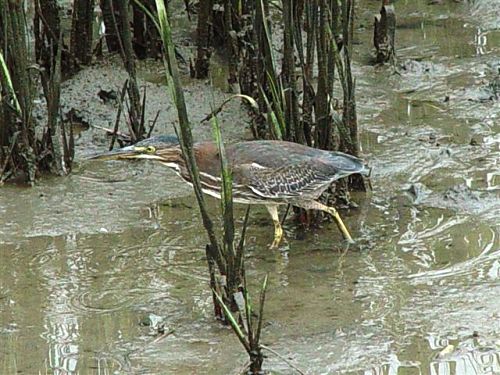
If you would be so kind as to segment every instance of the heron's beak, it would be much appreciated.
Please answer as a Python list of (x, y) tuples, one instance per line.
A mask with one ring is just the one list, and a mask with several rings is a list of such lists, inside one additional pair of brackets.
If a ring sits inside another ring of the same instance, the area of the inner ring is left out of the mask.
[(135, 146), (133, 145), (91, 156), (86, 160), (121, 160), (140, 159), (159, 160), (163, 160), (162, 156), (156, 155), (156, 148), (151, 146)]
[(360, 173), (362, 175), (366, 177), (370, 178), (372, 173), (373, 167), (369, 166), (368, 164), (364, 164), (364, 168), (363, 169)]

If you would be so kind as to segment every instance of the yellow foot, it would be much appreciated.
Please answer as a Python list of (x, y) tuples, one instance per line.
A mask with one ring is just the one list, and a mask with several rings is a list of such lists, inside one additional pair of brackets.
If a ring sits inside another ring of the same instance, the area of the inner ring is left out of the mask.
[(307, 210), (309, 209), (320, 210), (331, 214), (334, 218), (343, 236), (348, 243), (354, 243), (353, 239), (337, 211), (334, 207), (330, 207), (323, 204), (319, 202), (311, 200), (312, 201), (305, 201), (299, 202), (299, 206)]
[(353, 239), (342, 220), (336, 209), (332, 207), (329, 207), (329, 211), (333, 216), (336, 221), (338, 226), (342, 233), (346, 241), (351, 244), (355, 242), (354, 241)]
[(272, 218), (274, 225), (275, 229), (274, 234), (274, 238), (273, 242), (270, 247), (272, 249), (277, 249), (283, 237), (283, 231), (280, 222), (278, 212), (278, 206), (274, 204), (271, 205), (266, 205), (266, 207)]
[(275, 239), (272, 243), (269, 248), (272, 249), (278, 249), (280, 242), (280, 241)]
[(275, 222), (275, 230), (274, 239), (270, 247), (270, 249), (277, 249), (279, 246), (282, 240), (283, 236), (283, 231), (279, 222)]
[(356, 242), (351, 238), (345, 238), (346, 242), (349, 244), (353, 244)]

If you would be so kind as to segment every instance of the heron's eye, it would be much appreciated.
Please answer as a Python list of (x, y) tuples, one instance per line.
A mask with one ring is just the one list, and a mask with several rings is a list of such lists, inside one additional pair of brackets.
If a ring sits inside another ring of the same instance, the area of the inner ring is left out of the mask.
[(153, 146), (147, 146), (145, 150), (147, 154), (148, 153), (151, 154), (156, 152), (156, 148)]

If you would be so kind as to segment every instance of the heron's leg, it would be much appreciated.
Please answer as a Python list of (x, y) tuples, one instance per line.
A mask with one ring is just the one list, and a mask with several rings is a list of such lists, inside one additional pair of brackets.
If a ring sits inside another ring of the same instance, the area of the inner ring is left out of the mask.
[(277, 248), (281, 241), (283, 236), (283, 232), (279, 218), (278, 211), (278, 205), (274, 204), (270, 205), (266, 205), (266, 207), (268, 211), (272, 218), (274, 225), (275, 229), (274, 234), (274, 239), (272, 245), (271, 243), (271, 248)]
[(337, 211), (334, 207), (330, 207), (323, 204), (313, 200), (308, 201), (303, 201), (296, 203), (294, 201), (294, 205), (296, 205), (307, 210), (311, 209), (316, 210), (320, 210), (326, 212), (330, 214), (334, 217), (337, 224), (345, 239), (349, 242), (354, 242), (350, 234)]

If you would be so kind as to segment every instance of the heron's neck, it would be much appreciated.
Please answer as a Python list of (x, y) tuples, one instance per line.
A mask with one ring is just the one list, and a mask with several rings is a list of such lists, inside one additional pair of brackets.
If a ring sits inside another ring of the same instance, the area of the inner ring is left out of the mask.
[(160, 161), (161, 164), (175, 170), (175, 171), (180, 172), (181, 170), (181, 166), (179, 162), (170, 161), (168, 162), (164, 161)]

